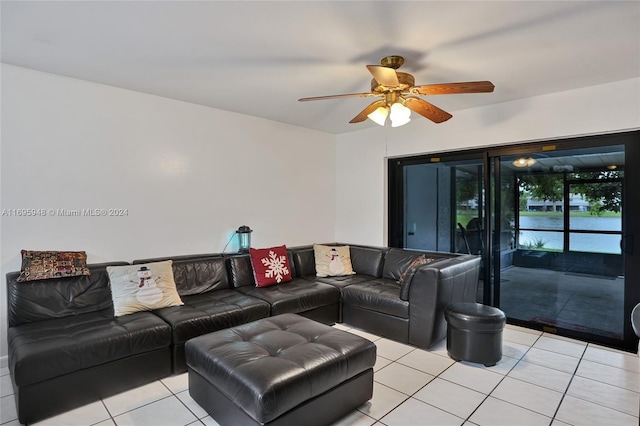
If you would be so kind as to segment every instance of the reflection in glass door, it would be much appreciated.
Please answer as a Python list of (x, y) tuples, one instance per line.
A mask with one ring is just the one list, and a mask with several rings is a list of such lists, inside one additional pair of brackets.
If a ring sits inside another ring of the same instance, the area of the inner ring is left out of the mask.
[(500, 190), (496, 202), (500, 210), (500, 220), (495, 222), (500, 235), (512, 244), (496, 244), (494, 268), (499, 278), (498, 305), (512, 321), (535, 324), (550, 332), (561, 330), (571, 335), (585, 336), (613, 344), (624, 339), (625, 307), (624, 300), (625, 288), (624, 255), (620, 247), (623, 231), (622, 223), (623, 187), (625, 163), (625, 145), (612, 145), (564, 150), (553, 149), (499, 156)]
[(483, 155), (476, 155), (437, 157), (421, 157), (402, 160), (390, 160), (390, 209), (389, 246), (409, 249), (475, 254), (484, 256), (485, 252), (484, 173), (484, 159)]

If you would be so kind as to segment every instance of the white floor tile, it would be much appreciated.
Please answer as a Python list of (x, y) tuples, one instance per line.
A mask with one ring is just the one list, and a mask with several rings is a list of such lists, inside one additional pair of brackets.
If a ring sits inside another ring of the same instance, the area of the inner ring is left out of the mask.
[(375, 381), (405, 394), (409, 396), (413, 394), (423, 387), (432, 380), (434, 376), (403, 365), (396, 362), (391, 364), (376, 372), (374, 378)]
[(567, 423), (563, 422), (562, 422), (556, 419), (554, 419), (551, 424), (550, 426), (573, 426)]
[(376, 382), (375, 381), (373, 391), (373, 398), (358, 408), (359, 411), (373, 418), (378, 420), (395, 408), (408, 398), (407, 395)]
[(589, 426), (600, 426), (604, 425), (613, 426), (638, 426), (638, 417), (630, 415), (595, 404), (591, 402), (580, 399), (568, 395), (564, 397), (555, 419), (574, 425)]
[(4, 366), (0, 368), (0, 376), (9, 375), (10, 373), (9, 368), (5, 366)]
[(376, 361), (374, 367), (374, 372), (375, 372), (383, 368), (393, 362), (393, 361), (382, 357), (378, 355), (377, 357), (376, 355)]
[(172, 393), (176, 394), (188, 389), (188, 373), (182, 373), (184, 374), (175, 375), (165, 378), (161, 379), (161, 381)]
[(394, 361), (412, 351), (415, 350), (415, 347), (408, 345), (384, 338), (381, 338), (375, 342), (377, 349), (377, 355), (381, 356)]
[(338, 421), (332, 424), (332, 426), (369, 426), (373, 425), (378, 421), (356, 410), (350, 414), (344, 417)]
[(188, 390), (184, 390), (186, 391), (181, 392), (176, 395), (183, 404), (199, 419), (201, 419), (209, 415), (191, 396)]
[(8, 375), (3, 375), (5, 376), (0, 376), (0, 397), (4, 397), (6, 396), (13, 395), (14, 394), (11, 377)]
[(122, 393), (103, 400), (112, 417), (151, 403), (158, 400), (172, 395), (170, 391), (159, 380), (150, 384), (139, 387)]
[(452, 359), (443, 357), (424, 350), (417, 349), (398, 359), (397, 362), (435, 376), (439, 375), (441, 373), (455, 363)]
[(579, 358), (584, 354), (587, 344), (583, 342), (580, 342), (558, 338), (558, 336), (550, 337), (543, 335), (536, 342), (532, 347)]
[(8, 395), (0, 398), (0, 423), (3, 425), (9, 422), (17, 419), (17, 412), (16, 408), (14, 395)]
[(558, 392), (516, 379), (506, 377), (496, 388), (490, 395), (496, 398), (547, 416), (550, 418), (553, 417), (563, 397), (563, 393)]
[(106, 420), (110, 420), (110, 416), (104, 405), (101, 401), (95, 402), (67, 412), (44, 420), (33, 424), (35, 426), (75, 426), (92, 425)]
[(583, 359), (614, 367), (615, 367), (638, 373), (640, 373), (640, 357), (635, 354), (625, 353), (611, 349), (589, 344), (584, 356)]
[(339, 329), (345, 331), (351, 330), (352, 327), (346, 325), (341, 323), (337, 323), (333, 325), (334, 328)]
[(530, 348), (530, 346), (505, 340), (503, 338), (503, 346), (502, 348), (503, 352), (503, 356), (505, 356), (516, 359), (521, 359)]
[(446, 339), (444, 339), (439, 342), (435, 344), (428, 349), (430, 353), (441, 356), (447, 358), (449, 358), (447, 351), (446, 344)]
[(214, 420), (211, 416), (208, 416), (200, 420), (205, 426), (220, 426), (219, 423)]
[(451, 382), (438, 378), (436, 378), (415, 394), (413, 397), (419, 400), (434, 406), (462, 418), (467, 418), (483, 401), (486, 397), (486, 395)]
[(517, 343), (531, 347), (543, 333), (539, 332), (509, 325), (507, 325), (503, 331), (503, 341), (507, 341)]
[(578, 366), (579, 359), (574, 357), (536, 348), (531, 348), (522, 359), (523, 361), (543, 366), (568, 373), (573, 374)]
[(576, 375), (627, 389), (634, 392), (640, 392), (640, 374), (633, 372), (597, 363), (590, 361), (584, 360), (580, 362)]
[(498, 361), (496, 365), (488, 367), (483, 365), (484, 364), (473, 363), (465, 361), (461, 361), (461, 363), (479, 368), (485, 369), (489, 371), (503, 375), (507, 375), (516, 364), (517, 364), (518, 360), (513, 358), (503, 356), (500, 361)]
[(547, 426), (551, 423), (551, 418), (543, 415), (489, 396), (470, 418), (469, 421), (480, 426), (512, 426), (516, 425), (521, 426)]
[(116, 423), (119, 426), (154, 425), (159, 426), (172, 426), (187, 425), (198, 420), (179, 400), (178, 397), (172, 396), (154, 402), (135, 409), (114, 417)]
[(613, 409), (632, 415), (638, 415), (640, 408), (640, 394), (615, 386), (576, 376), (572, 381), (566, 394), (595, 403)]
[(381, 419), (381, 423), (390, 426), (425, 425), (454, 426), (458, 426), (465, 420), (437, 408), (433, 406), (412, 398), (410, 398), (390, 413)]
[(353, 328), (346, 330), (350, 333), (357, 335), (373, 342), (374, 342), (380, 339), (380, 337), (376, 335), (359, 329)]
[(498, 373), (494, 373), (486, 369), (463, 364), (464, 363), (457, 363), (453, 365), (439, 376), (443, 379), (453, 382), (484, 394), (489, 394), (504, 377)]
[(514, 378), (540, 386), (560, 392), (565, 392), (567, 389), (571, 380), (572, 376), (571, 374), (548, 368), (540, 365), (528, 363), (524, 361), (520, 361), (507, 376)]

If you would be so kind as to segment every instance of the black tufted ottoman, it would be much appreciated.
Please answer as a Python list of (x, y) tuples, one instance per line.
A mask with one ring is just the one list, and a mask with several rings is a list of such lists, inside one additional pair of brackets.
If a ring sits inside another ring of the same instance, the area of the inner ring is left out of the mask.
[(506, 320), (505, 314), (500, 309), (493, 307), (476, 303), (454, 303), (445, 306), (445, 318), (447, 322), (447, 350), (450, 357), (456, 361), (463, 360), (483, 364), (487, 366), (492, 366), (502, 359), (502, 335)]
[(325, 425), (334, 422), (363, 404), (373, 396), (373, 368), (376, 358), (376, 346), (368, 340), (294, 314), (283, 314), (190, 339), (185, 346), (190, 394), (220, 425)]

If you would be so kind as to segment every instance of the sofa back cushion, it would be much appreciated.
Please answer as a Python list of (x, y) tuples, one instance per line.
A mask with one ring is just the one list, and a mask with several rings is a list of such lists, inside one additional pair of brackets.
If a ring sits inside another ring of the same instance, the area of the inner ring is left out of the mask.
[(113, 309), (108, 275), (106, 270), (106, 266), (117, 266), (128, 265), (128, 262), (112, 262), (110, 263), (87, 265), (91, 275), (84, 275), (73, 277), (17, 282), (19, 272), (11, 272), (6, 275), (8, 302), (8, 325), (12, 326), (99, 311), (106, 309)]
[(220, 257), (211, 257), (202, 259), (186, 260), (180, 260), (174, 261), (172, 266), (177, 289), (180, 296), (199, 294), (211, 291), (230, 288), (229, 280), (227, 272), (224, 258)]
[(251, 263), (250, 257), (247, 253), (246, 255), (242, 255), (230, 256), (227, 260), (229, 268), (229, 273), (232, 287), (235, 288), (247, 286), (255, 286), (255, 280)]
[[(389, 249), (372, 247), (356, 246), (350, 245), (350, 251), (351, 263), (354, 271), (358, 274), (373, 276), (378, 278), (382, 276), (382, 271), (384, 260), (384, 253)], [(304, 246), (291, 249), (292, 259), (299, 277), (310, 276), (316, 276), (315, 256), (313, 246)]]
[(157, 262), (168, 260), (172, 260), (172, 266), (175, 284), (179, 295), (183, 296), (199, 294), (211, 291), (230, 288), (225, 259), (218, 254), (189, 255), (148, 259), (134, 260), (133, 264)]
[(297, 248), (290, 251), (293, 260), (293, 264), (297, 272), (297, 276), (301, 277), (308, 276), (316, 276), (315, 263), (315, 259), (313, 246), (307, 246), (309, 247)]
[(352, 268), (358, 274), (373, 276), (379, 279), (382, 275), (384, 260), (384, 256), (387, 249), (383, 248), (363, 247), (350, 245)]
[(424, 255), (422, 252), (412, 251), (395, 248), (391, 248), (385, 255), (383, 272), (382, 274), (383, 278), (391, 279), (395, 281), (399, 281), (403, 275), (409, 268), (415, 259)]

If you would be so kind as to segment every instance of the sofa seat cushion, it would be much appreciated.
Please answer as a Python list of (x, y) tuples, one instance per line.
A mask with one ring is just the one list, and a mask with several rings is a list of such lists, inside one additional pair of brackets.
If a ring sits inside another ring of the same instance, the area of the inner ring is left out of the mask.
[(339, 303), (340, 295), (340, 290), (337, 288), (328, 284), (313, 282), (300, 278), (296, 278), (291, 281), (267, 287), (252, 287), (246, 286), (237, 288), (238, 291), (250, 296), (258, 298), (268, 302), (271, 306), (271, 315), (276, 315), (284, 313), (299, 313), (308, 311), (316, 308)]
[(270, 305), (265, 301), (247, 296), (236, 291), (228, 289), (213, 291), (195, 295), (182, 296), (184, 306), (167, 307), (152, 311), (172, 326), (172, 339), (174, 344), (182, 344), (188, 339), (214, 331), (227, 328), (269, 316), (270, 312)]
[(320, 277), (308, 276), (303, 278), (311, 281), (324, 283), (332, 285), (341, 289), (347, 286), (354, 284), (370, 281), (377, 278), (373, 276), (360, 274), (354, 275), (337, 276), (329, 277)]
[(342, 301), (343, 305), (354, 305), (362, 308), (403, 318), (409, 318), (409, 302), (404, 300), (400, 299), (400, 286), (396, 281), (383, 278), (379, 278), (371, 281), (355, 284), (345, 287), (342, 291)]
[(102, 311), (26, 324), (8, 329), (9, 356), (9, 366), (16, 386), (22, 386), (40, 382), (48, 379), (170, 346), (171, 342), (171, 327), (159, 317), (149, 312), (141, 312), (119, 317), (113, 317), (113, 309)]

